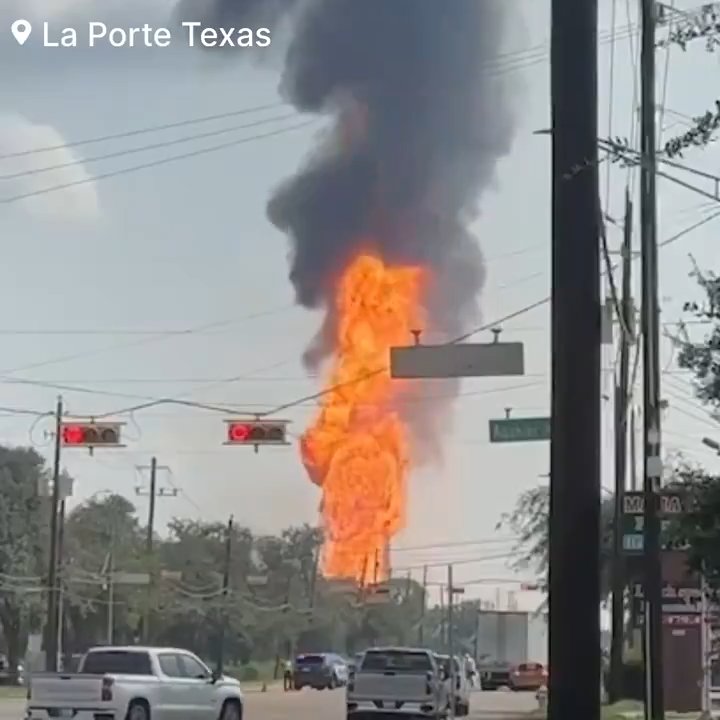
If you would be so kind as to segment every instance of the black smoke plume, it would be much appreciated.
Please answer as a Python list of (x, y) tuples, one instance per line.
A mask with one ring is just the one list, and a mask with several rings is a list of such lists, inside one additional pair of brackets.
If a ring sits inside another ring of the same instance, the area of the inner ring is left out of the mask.
[[(417, 262), (432, 268), (433, 285), (429, 305), (434, 339), (459, 336), (478, 316), (478, 297), (486, 275), (479, 244), (468, 228), (478, 214), (482, 192), (492, 184), (498, 160), (509, 151), (514, 130), (514, 116), (508, 84), (497, 63), (514, 4), (508, 0), (214, 0), (208, 20), (250, 26), (278, 24), (292, 16), (292, 28), (281, 85), (283, 95), (301, 112), (333, 116), (338, 120), (303, 167), (278, 189), (267, 205), (270, 220), (289, 236), (292, 247), (290, 277), (302, 306), (329, 308), (334, 282), (348, 261), (369, 243), (388, 261)], [(414, 428), (427, 439), (438, 436), (433, 430), (444, 403), (414, 403), (410, 415)], [(331, 315), (305, 357), (314, 362), (331, 350), (332, 320)], [(425, 389), (446, 398), (454, 392), (453, 384)], [(419, 413), (420, 406), (432, 405), (431, 413)]]

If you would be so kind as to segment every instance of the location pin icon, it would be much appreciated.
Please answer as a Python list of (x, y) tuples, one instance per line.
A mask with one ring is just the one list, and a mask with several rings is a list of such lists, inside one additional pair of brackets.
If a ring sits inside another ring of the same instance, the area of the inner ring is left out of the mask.
[(32, 26), (28, 21), (20, 19), (14, 22), (11, 27), (12, 34), (20, 46), (24, 45), (32, 31)]

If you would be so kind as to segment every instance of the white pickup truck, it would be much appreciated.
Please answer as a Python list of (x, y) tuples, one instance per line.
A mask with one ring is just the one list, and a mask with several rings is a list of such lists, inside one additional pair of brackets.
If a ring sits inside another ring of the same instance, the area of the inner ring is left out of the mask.
[(416, 720), (423, 718), (435, 720), (446, 717), (448, 709), (448, 696), (444, 668), (440, 666), (431, 650), (391, 647), (370, 649), (365, 652), (359, 665), (350, 676), (346, 697), (347, 720), (359, 720), (374, 717), (402, 716)]
[(146, 647), (99, 647), (89, 650), (80, 662), (77, 673), (37, 673), (30, 677), (25, 720), (61, 720), (65, 718), (76, 720), (243, 720), (243, 695), (238, 681), (212, 672), (196, 655), (182, 649)]

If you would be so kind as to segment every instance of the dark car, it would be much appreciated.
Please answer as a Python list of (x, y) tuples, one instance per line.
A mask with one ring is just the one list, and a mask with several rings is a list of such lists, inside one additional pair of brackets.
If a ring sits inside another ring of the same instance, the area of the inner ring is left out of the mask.
[(327, 689), (334, 689), (346, 685), (348, 677), (348, 666), (341, 656), (330, 653), (319, 653), (315, 654), (304, 654), (297, 656), (294, 665), (294, 675), (293, 680), (295, 689), (300, 690), (307, 686), (318, 690)]
[(502, 662), (491, 662), (489, 663), (484, 663), (478, 668), (480, 677), (480, 685), (482, 690), (487, 691), (494, 691), (504, 687), (510, 687), (511, 681), (511, 664)]

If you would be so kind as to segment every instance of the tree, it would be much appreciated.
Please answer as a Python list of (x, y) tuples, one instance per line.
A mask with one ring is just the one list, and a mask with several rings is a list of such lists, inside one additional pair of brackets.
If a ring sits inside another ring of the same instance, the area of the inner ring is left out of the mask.
[[(550, 493), (549, 486), (540, 485), (524, 492), (520, 495), (512, 511), (502, 516), (497, 528), (507, 528), (518, 538), (515, 549), (517, 557), (512, 566), (518, 569), (530, 569), (537, 573), (543, 586), (547, 585), (547, 573), (549, 561), (549, 527)], [(598, 530), (601, 534), (601, 588), (602, 598), (606, 599), (609, 594), (613, 536), (614, 497), (606, 496), (601, 503), (601, 526)]]
[[(113, 627), (113, 640), (130, 643), (134, 640), (133, 628), (137, 625), (141, 608), (145, 601), (137, 587), (116, 584), (109, 574), (114, 571), (139, 572), (144, 570), (144, 535), (135, 514), (135, 506), (122, 496), (112, 495), (102, 498), (92, 498), (76, 508), (68, 515), (65, 526), (64, 571), (64, 646), (67, 653), (79, 652), (100, 640), (108, 641), (109, 625)], [(112, 580), (112, 608), (110, 590)]]
[(14, 672), (23, 654), (28, 632), (39, 628), (38, 610), (41, 598), (37, 581), (43, 573), (45, 543), (43, 528), (48, 524), (39, 491), (43, 483), (47, 484), (47, 474), (43, 459), (33, 448), (0, 447), (0, 624), (3, 632), (10, 669)]
[(681, 325), (680, 333), (673, 339), (679, 348), (678, 363), (680, 368), (688, 370), (692, 373), (695, 393), (698, 399), (709, 408), (710, 412), (717, 417), (720, 413), (720, 279), (712, 272), (704, 273), (695, 265), (691, 275), (697, 282), (704, 296), (700, 301), (692, 301), (685, 303), (684, 309), (687, 316), (701, 323), (705, 329), (709, 324), (710, 328), (700, 339), (692, 338), (686, 326)]

